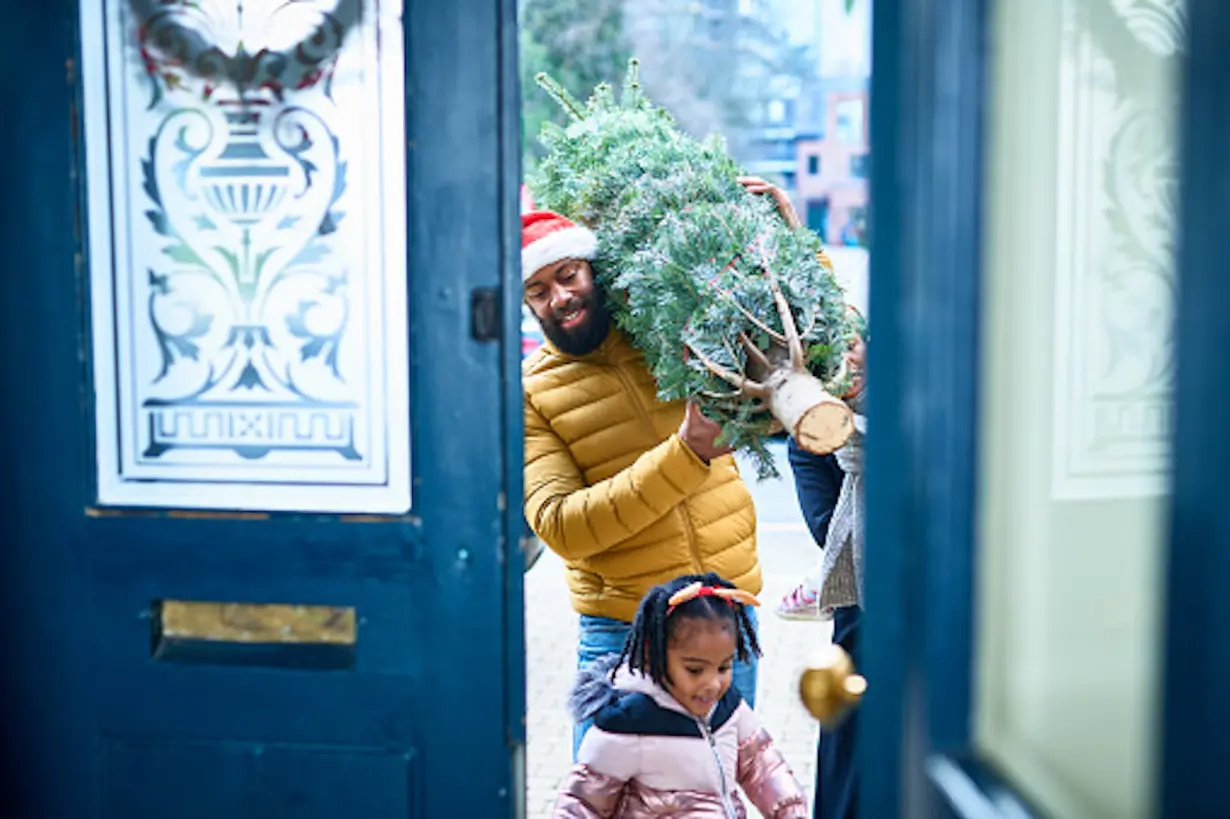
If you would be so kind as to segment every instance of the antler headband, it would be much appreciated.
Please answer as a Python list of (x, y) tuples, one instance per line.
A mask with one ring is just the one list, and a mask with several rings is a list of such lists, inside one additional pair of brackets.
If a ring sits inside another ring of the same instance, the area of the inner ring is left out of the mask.
[(738, 604), (758, 607), (760, 604), (756, 597), (748, 592), (738, 589), (704, 585), (700, 582), (694, 582), (671, 596), (668, 602), (667, 617), (671, 614), (678, 606), (700, 597), (717, 597), (725, 600), (732, 605)]

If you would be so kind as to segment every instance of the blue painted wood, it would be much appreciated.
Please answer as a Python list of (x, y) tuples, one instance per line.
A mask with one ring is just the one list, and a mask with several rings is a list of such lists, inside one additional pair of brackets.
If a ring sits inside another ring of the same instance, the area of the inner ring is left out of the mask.
[(980, 310), (979, 301), (982, 247), (983, 107), (987, 69), (984, 47), (987, 25), (987, 0), (945, 0), (934, 5), (934, 15), (921, 24), (932, 55), (929, 122), (920, 147), (921, 164), (929, 169), (920, 195), (921, 235), (926, 237), (914, 273), (917, 289), (911, 346), (915, 353), (908, 404), (920, 407), (923, 422), (913, 426), (918, 492), (926, 520), (915, 553), (922, 563), (913, 622), (921, 626), (924, 643), (922, 662), (927, 678), (926, 702), (928, 745), (934, 749), (962, 748), (969, 740), (975, 603), (974, 575), (976, 556), (974, 539)]
[(520, 271), (521, 231), (520, 227), (521, 143), (521, 101), (516, 0), (500, 0), (499, 85), (499, 121), (501, 168), (499, 203), (501, 226), (501, 288), (504, 326), (501, 368), (504, 407), (502, 448), (506, 507), (503, 523), (503, 562), (505, 597), (505, 692), (509, 743), (519, 758), (518, 799), (524, 800), (524, 759), (526, 738), (526, 648), (524, 596), (525, 557), (520, 548), (526, 525), (523, 513), (523, 472), (524, 410), (521, 377), (522, 357), (520, 331), (523, 298)]
[[(876, 330), (870, 357), (874, 435), (868, 441), (868, 508), (880, 511), (869, 515), (865, 669), (870, 685), (864, 711), (863, 816), (1041, 816), (971, 745), (975, 549), (974, 520), (981, 118), (986, 85), (986, 0), (879, 1), (874, 27), (871, 311)], [(1182, 202), (1173, 504), (1166, 595), (1167, 616), (1160, 816), (1195, 816), (1224, 814), (1223, 760), (1230, 758), (1230, 707), (1224, 694), (1230, 683), (1230, 608), (1221, 603), (1230, 567), (1230, 528), (1220, 490), (1230, 447), (1223, 409), (1230, 400), (1230, 325), (1222, 316), (1230, 291), (1224, 272), (1230, 263), (1222, 222), (1230, 184), (1220, 156), (1230, 132), (1230, 59), (1221, 45), (1230, 37), (1230, 8), (1216, 0), (1192, 0), (1187, 13), (1191, 33), (1184, 85)]]
[(0, 599), (4, 618), (2, 696), (5, 753), (0, 755), (10, 786), (5, 812), (33, 816), (97, 816), (97, 760), (88, 741), (94, 719), (89, 701), (94, 635), (77, 624), (89, 621), (93, 600), (87, 565), (80, 559), (87, 524), (82, 515), (84, 472), (88, 465), (81, 339), (84, 268), (75, 264), (79, 225), (79, 199), (74, 179), (78, 147), (72, 130), (77, 107), (72, 76), (76, 51), (75, 2), (53, 0), (43, 4), (17, 4), (5, 11), (6, 25), (0, 33), (0, 61), (6, 78), (4, 100), (6, 127), (0, 128), (0, 171), (6, 203), (0, 225), (0, 359), (3, 363), (4, 400), (0, 404), (0, 454), (6, 475), (0, 501), (4, 546), (0, 551)]
[(864, 816), (940, 816), (947, 799), (927, 777), (928, 759), (941, 763), (944, 751), (966, 753), (970, 739), (975, 553), (974, 536), (982, 164), (982, 124), (986, 75), (985, 46), (987, 6), (985, 0), (879, 0), (873, 22), (871, 225), (871, 312), (875, 333), (869, 352), (873, 390), (869, 396), (875, 433), (868, 440), (868, 534), (867, 602), (864, 670), (870, 684), (863, 715), (861, 810)]
[(899, 816), (901, 793), (903, 725), (907, 663), (906, 592), (910, 554), (903, 545), (914, 522), (909, 504), (905, 429), (896, 419), (903, 405), (905, 353), (901, 308), (907, 210), (902, 205), (906, 193), (910, 120), (901, 114), (909, 96), (904, 20), (909, 3), (902, 0), (877, 0), (872, 20), (872, 68), (869, 109), (869, 311), (874, 333), (867, 352), (869, 377), (877, 384), (868, 394), (868, 413), (875, 429), (866, 442), (866, 508), (885, 512), (866, 516), (865, 612), (862, 622), (862, 672), (870, 683), (860, 711), (861, 735), (857, 761), (860, 771), (860, 812), (863, 817)]
[(1230, 39), (1230, 7), (1217, 0), (1192, 0), (1186, 5), (1189, 39), (1182, 83), (1184, 102), (1181, 114), (1181, 239), (1178, 257), (1177, 370), (1174, 424), (1174, 476), (1165, 611), (1165, 657), (1160, 795), (1161, 816), (1209, 816), (1226, 814), (1225, 763), (1230, 754), (1230, 608), (1224, 600), (1230, 574), (1230, 524), (1223, 490), (1230, 457), (1230, 427), (1226, 423), (1230, 394), (1230, 327), (1224, 307), (1230, 302), (1230, 250), (1226, 238), (1226, 217), (1230, 194), (1230, 171), (1223, 157), (1230, 133), (1230, 57), (1225, 45)]
[[(5, 805), (29, 807), (20, 816), (126, 817), (183, 813), (184, 790), (211, 794), (215, 808), (236, 817), (277, 815), (275, 805), (297, 805), (295, 816), (512, 816), (519, 788), (514, 760), (525, 736), (520, 536), (521, 456), (518, 324), (516, 314), (518, 135), (513, 3), (410, 1), (406, 6), (407, 160), (414, 508), (407, 517), (351, 520), (315, 515), (275, 515), (263, 520), (186, 519), (162, 513), (117, 517), (88, 517), (93, 487), (83, 195), (78, 108), (76, 3), (53, 0), (12, 8), (0, 44), (6, 76), (21, 78), (6, 97), (8, 128), (0, 129), (0, 168), (11, 203), (0, 223), (5, 397), (0, 445), (11, 476), (0, 499), (6, 540), (0, 561), (0, 596), (6, 608), (4, 713), (7, 738), (21, 771)], [(152, 658), (150, 615), (153, 602), (168, 598), (355, 606), (360, 622), (353, 669), (316, 670), (175, 664)], [(501, 287), (505, 325), (500, 343), (479, 343), (469, 335), (470, 290)], [(144, 776), (153, 764), (165, 775)]]

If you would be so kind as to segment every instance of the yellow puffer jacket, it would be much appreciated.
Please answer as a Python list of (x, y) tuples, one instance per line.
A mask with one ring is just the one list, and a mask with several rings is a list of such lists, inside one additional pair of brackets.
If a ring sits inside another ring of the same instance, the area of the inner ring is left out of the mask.
[(752, 501), (732, 456), (719, 457), (706, 466), (676, 435), (685, 410), (681, 403), (664, 404), (656, 399), (656, 387), (640, 353), (614, 330), (596, 351), (581, 358), (567, 357), (546, 344), (523, 363), (525, 410), (525, 515), (536, 534), (566, 561), (573, 605), (579, 613), (631, 621), (641, 598), (651, 587), (682, 574), (713, 571), (753, 594), (760, 592), (762, 580), (755, 539), (756, 520)]

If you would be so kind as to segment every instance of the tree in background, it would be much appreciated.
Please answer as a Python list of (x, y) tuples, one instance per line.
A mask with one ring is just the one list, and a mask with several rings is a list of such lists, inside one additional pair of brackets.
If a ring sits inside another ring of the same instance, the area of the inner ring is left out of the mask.
[(528, 179), (545, 151), (536, 139), (544, 123), (551, 122), (562, 125), (567, 122), (567, 115), (537, 87), (534, 79), (537, 74), (544, 72), (556, 78), (567, 89), (590, 89), (602, 82), (610, 82), (622, 73), (631, 55), (624, 23), (625, 0), (521, 0), (519, 11), (520, 74), (522, 99), (523, 173)]
[(536, 138), (545, 122), (566, 123), (563, 112), (535, 88), (534, 76), (545, 72), (571, 93), (582, 95), (602, 82), (617, 82), (633, 53), (641, 56), (646, 68), (645, 92), (670, 111), (682, 130), (697, 139), (715, 131), (723, 135), (733, 156), (742, 157), (751, 131), (762, 125), (766, 104), (815, 68), (803, 49), (792, 46), (776, 12), (776, 3), (790, 0), (757, 0), (749, 10), (737, 0), (523, 0), (519, 12), (523, 131), (523, 170), (528, 179), (544, 153)]
[(633, 52), (642, 60), (645, 92), (670, 112), (682, 130), (697, 138), (716, 131), (722, 134), (733, 157), (744, 157), (754, 130), (765, 125), (765, 112), (769, 102), (787, 95), (786, 90), (814, 70), (814, 63), (808, 60), (805, 49), (791, 45), (778, 13), (777, 3), (791, 0), (759, 0), (753, 3), (741, 3), (736, 0), (625, 0), (625, 29)]

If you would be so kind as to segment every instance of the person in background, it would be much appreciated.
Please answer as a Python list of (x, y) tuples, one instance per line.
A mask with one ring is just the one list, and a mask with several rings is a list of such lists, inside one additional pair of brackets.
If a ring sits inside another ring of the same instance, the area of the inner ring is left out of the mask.
[[(818, 571), (785, 597), (779, 605), (778, 614), (788, 618), (833, 619), (832, 642), (842, 647), (851, 657), (856, 668), (860, 665), (859, 634), (862, 612), (864, 513), (862, 499), (863, 441), (866, 431), (864, 375), (867, 335), (864, 329), (853, 341), (846, 362), (854, 381), (851, 391), (844, 397), (855, 412), (855, 432), (847, 444), (833, 454), (818, 457), (789, 442), (789, 457), (801, 511), (817, 543), (824, 546)], [(817, 751), (815, 819), (854, 819), (858, 814), (858, 772), (856, 763), (858, 736), (858, 709), (853, 710), (837, 727), (821, 730)]]

